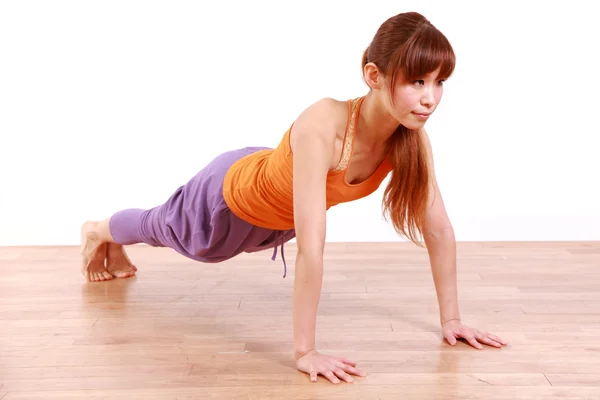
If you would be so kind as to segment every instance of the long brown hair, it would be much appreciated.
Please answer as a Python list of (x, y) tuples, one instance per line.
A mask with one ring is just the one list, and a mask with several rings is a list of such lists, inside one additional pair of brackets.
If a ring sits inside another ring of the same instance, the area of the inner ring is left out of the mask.
[[(440, 68), (438, 79), (446, 79), (453, 73), (455, 65), (455, 53), (447, 38), (424, 17), (415, 11), (392, 16), (381, 25), (371, 43), (363, 54), (362, 67), (370, 62), (375, 64), (383, 75), (389, 77), (391, 97), (398, 75), (404, 81), (408, 82), (418, 79)], [(391, 138), (390, 162), (394, 165), (391, 178), (385, 190), (382, 205), (386, 220), (391, 220), (395, 230), (419, 246), (424, 246), (418, 238), (422, 233), (427, 209), (430, 185), (426, 144), (419, 130), (410, 130), (401, 124)]]

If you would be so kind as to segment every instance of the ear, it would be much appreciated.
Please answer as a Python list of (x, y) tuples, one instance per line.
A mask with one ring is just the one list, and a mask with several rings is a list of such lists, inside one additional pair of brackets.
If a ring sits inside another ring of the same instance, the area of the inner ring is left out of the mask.
[(383, 76), (380, 72), (377, 66), (373, 63), (367, 63), (363, 69), (363, 73), (365, 81), (370, 88), (375, 89), (381, 89), (384, 83)]

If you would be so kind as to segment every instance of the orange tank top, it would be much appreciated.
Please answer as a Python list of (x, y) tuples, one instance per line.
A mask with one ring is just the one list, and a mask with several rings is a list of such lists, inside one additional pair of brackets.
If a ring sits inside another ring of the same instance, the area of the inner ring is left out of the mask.
[[(286, 132), (278, 146), (274, 149), (259, 150), (238, 160), (230, 167), (225, 176), (223, 190), (224, 200), (232, 212), (242, 219), (257, 226), (277, 230), (294, 229), (293, 190), (293, 154), (290, 143), (291, 126)], [(353, 100), (348, 100), (349, 114), (340, 161), (336, 168), (328, 172), (326, 183), (326, 208), (365, 197), (376, 191), (392, 168), (387, 157), (368, 179), (358, 184), (349, 184), (346, 179), (346, 173), (353, 151), (353, 146), (357, 121), (364, 96)]]

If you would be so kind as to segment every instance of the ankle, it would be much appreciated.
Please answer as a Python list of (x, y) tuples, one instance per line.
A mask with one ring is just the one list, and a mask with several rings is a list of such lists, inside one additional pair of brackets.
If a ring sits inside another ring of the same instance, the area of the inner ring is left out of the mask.
[(94, 230), (97, 234), (100, 240), (104, 243), (116, 243), (110, 231), (110, 219), (106, 219), (95, 223)]

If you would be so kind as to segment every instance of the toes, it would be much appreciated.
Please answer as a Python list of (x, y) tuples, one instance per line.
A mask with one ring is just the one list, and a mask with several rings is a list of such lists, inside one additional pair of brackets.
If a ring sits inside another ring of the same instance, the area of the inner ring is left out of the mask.
[(113, 278), (113, 276), (107, 271), (103, 271), (100, 273), (104, 281), (105, 280), (109, 280)]
[(113, 279), (112, 275), (106, 271), (101, 271), (97, 272), (91, 272), (86, 276), (87, 280), (93, 282), (97, 282), (109, 280)]
[(87, 271), (82, 271), (82, 274), (86, 280), (87, 281), (91, 281), (92, 279), (92, 278), (91, 274)]
[(98, 271), (100, 272), (96, 272), (96, 276), (98, 281), (104, 281), (108, 279), (106, 276), (104, 271)]
[(123, 271), (120, 270), (110, 269), (110, 272), (111, 276), (118, 278), (123, 278)]
[(124, 278), (129, 277), (134, 275), (133, 270), (128, 270), (118, 269), (116, 270), (112, 270), (110, 271), (111, 277)]
[(135, 265), (133, 265), (124, 250), (123, 246), (111, 243), (108, 247), (107, 260), (107, 269), (110, 274), (114, 277), (121, 278), (125, 278), (133, 276), (138, 269)]
[(82, 274), (87, 281), (90, 282), (96, 281), (96, 275), (95, 271), (89, 268), (89, 266), (82, 270)]

